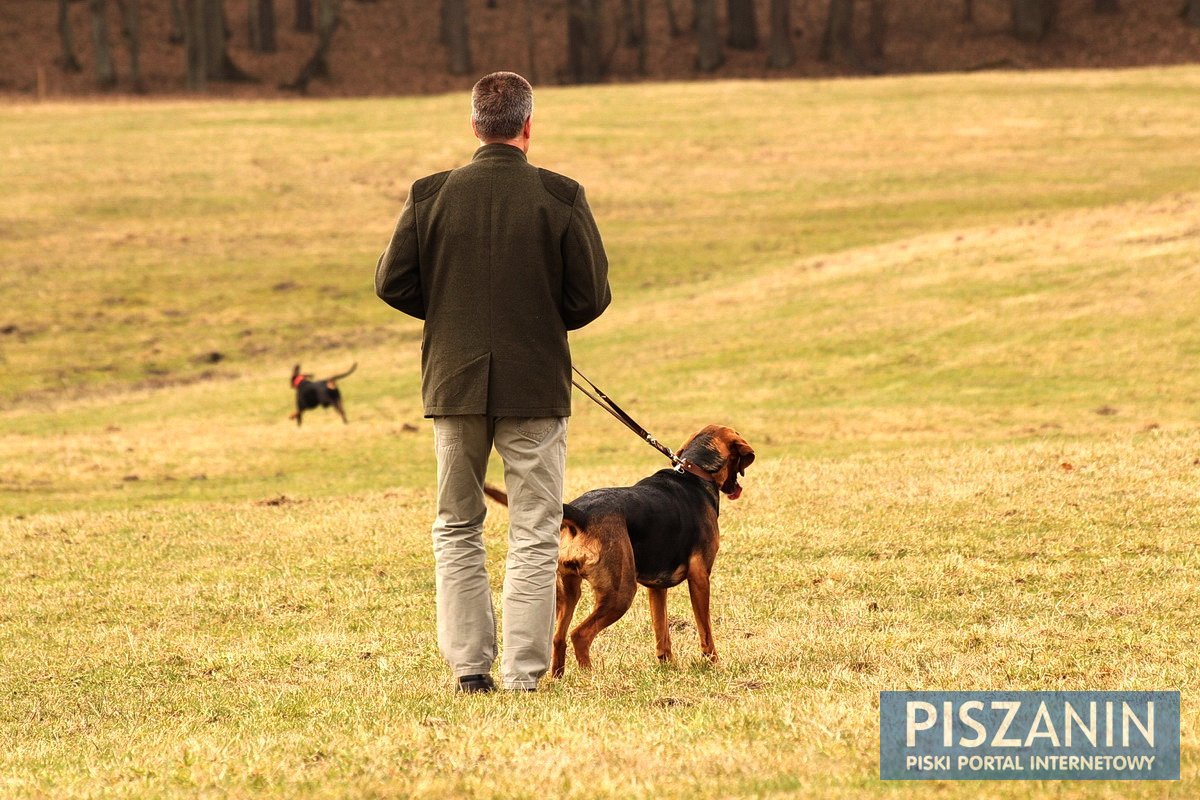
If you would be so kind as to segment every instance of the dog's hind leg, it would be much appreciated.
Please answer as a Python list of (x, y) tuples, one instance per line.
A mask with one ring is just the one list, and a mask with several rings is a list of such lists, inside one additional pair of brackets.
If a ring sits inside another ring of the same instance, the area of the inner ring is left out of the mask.
[(705, 657), (715, 663), (718, 659), (713, 638), (709, 608), (710, 590), (710, 568), (700, 553), (694, 553), (689, 561), (687, 579), (690, 598), (700, 639), (701, 650)]
[(335, 401), (334, 406), (335, 410), (339, 413), (344, 424), (348, 424), (348, 420), (346, 416), (341, 398), (340, 397)]
[(666, 662), (673, 661), (670, 638), (667, 611), (667, 590), (663, 588), (648, 588), (651, 618), (656, 641), (657, 655), (659, 661)]
[(628, 580), (618, 582), (611, 586), (602, 587), (594, 582), (596, 604), (592, 613), (571, 632), (572, 645), (581, 669), (591, 669), (590, 648), (594, 639), (602, 630), (615, 622), (623, 616), (631, 605), (636, 592), (637, 584), (631, 575)]
[(581, 593), (581, 576), (575, 573), (564, 573), (560, 571), (557, 576), (556, 589), (556, 623), (553, 639), (551, 673), (553, 678), (560, 678), (563, 674), (565, 666), (567, 631)]
[(595, 604), (593, 612), (571, 632), (572, 645), (581, 668), (586, 669), (591, 667), (590, 647), (596, 636), (604, 629), (622, 617), (632, 604), (637, 588), (635, 562), (631, 543), (623, 524), (618, 528), (599, 531), (589, 529), (588, 534), (603, 542), (598, 560), (586, 565), (582, 573), (594, 590)]

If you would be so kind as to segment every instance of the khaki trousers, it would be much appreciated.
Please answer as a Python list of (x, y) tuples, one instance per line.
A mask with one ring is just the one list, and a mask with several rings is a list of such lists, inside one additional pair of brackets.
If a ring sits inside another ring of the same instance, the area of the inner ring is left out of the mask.
[(456, 676), (490, 673), (496, 654), (496, 630), (482, 531), (486, 510), (482, 491), (488, 458), (493, 444), (503, 459), (509, 503), (509, 540), (503, 588), (501, 686), (508, 689), (534, 688), (549, 666), (555, 605), (555, 587), (566, 451), (567, 417), (527, 418), (465, 415), (434, 418), (437, 465), (437, 517), (432, 529), (436, 569), (438, 647)]

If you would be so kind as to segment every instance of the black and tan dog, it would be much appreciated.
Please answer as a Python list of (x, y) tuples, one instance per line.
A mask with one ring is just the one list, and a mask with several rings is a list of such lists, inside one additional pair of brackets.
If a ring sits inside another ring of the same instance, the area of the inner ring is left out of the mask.
[(289, 419), (294, 419), (299, 427), (302, 423), (303, 412), (314, 408), (333, 406), (341, 417), (344, 423), (348, 422), (344, 409), (340, 391), (336, 384), (338, 380), (345, 378), (355, 371), (357, 363), (345, 372), (326, 379), (314, 381), (311, 374), (301, 373), (299, 363), (294, 366), (291, 382), (296, 394), (296, 411), (289, 415)]
[[(706, 477), (665, 468), (630, 487), (596, 489), (564, 505), (557, 573), (556, 625), (553, 640), (552, 674), (559, 678), (564, 672), (567, 632), (585, 579), (591, 584), (595, 597), (594, 611), (569, 633), (580, 668), (591, 668), (590, 646), (601, 631), (621, 618), (632, 604), (638, 583), (647, 587), (659, 660), (673, 660), (666, 607), (667, 590), (686, 579), (703, 655), (713, 661), (717, 659), (709, 613), (710, 575), (719, 545), (719, 501), (722, 493), (736, 500), (742, 491), (738, 478), (756, 457), (753, 449), (735, 430), (710, 424), (692, 437), (678, 453)], [(494, 500), (507, 504), (505, 493), (490, 486), (485, 490)]]

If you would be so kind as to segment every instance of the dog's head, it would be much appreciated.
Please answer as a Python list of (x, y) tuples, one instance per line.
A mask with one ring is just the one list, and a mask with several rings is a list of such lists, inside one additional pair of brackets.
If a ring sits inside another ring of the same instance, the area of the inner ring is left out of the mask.
[(296, 364), (294, 367), (291, 379), (291, 384), (292, 388), (296, 388), (303, 382), (311, 377), (311, 374), (302, 373), (300, 364)]
[(743, 490), (737, 479), (755, 459), (755, 451), (743, 437), (731, 428), (724, 426), (708, 425), (689, 439), (680, 451), (680, 456), (711, 474), (720, 491), (732, 500), (738, 498)]

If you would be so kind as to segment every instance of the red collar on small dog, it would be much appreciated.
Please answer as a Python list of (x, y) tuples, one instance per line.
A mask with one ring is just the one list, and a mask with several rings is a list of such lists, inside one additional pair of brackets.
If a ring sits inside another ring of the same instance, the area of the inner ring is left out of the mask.
[(295, 388), (299, 386), (308, 376), (304, 374), (300, 374), (295, 376), (292, 383), (292, 387)]

